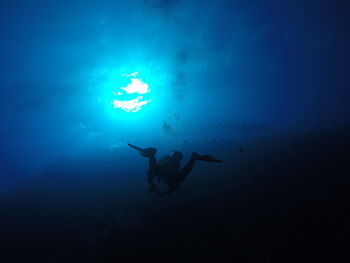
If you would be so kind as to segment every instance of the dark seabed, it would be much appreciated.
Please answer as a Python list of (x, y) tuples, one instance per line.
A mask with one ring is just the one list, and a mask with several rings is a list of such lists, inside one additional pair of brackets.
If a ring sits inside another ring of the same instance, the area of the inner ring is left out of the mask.
[[(69, 0), (1, 0), (0, 5), (0, 263), (24, 263), (205, 262), (270, 263), (301, 262), (350, 263), (350, 49), (350, 9), (348, 1), (304, 0), (199, 1), (195, 0)], [(220, 163), (197, 161), (192, 171), (177, 191), (161, 197), (149, 192), (147, 178), (148, 160), (126, 144), (144, 147), (156, 147), (158, 160), (176, 149), (184, 154), (183, 166), (193, 152), (211, 155), (224, 161)]]

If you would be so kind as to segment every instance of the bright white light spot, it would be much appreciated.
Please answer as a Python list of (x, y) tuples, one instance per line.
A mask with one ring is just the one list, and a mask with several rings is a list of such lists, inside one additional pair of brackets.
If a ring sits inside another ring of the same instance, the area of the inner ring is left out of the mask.
[[(121, 75), (130, 79), (131, 83), (124, 87), (120, 87), (112, 93), (116, 97), (112, 102), (113, 108), (119, 108), (127, 112), (136, 112), (142, 109), (142, 107), (152, 100), (144, 100), (144, 94), (151, 92), (147, 83), (145, 83), (140, 79), (136, 78), (138, 72), (128, 74)], [(136, 96), (133, 98), (133, 94)]]
[(145, 94), (149, 92), (151, 92), (150, 91), (148, 86), (149, 85), (143, 82), (139, 79), (134, 78), (132, 79), (131, 80), (131, 84), (128, 85), (128, 86), (120, 88), (125, 91), (126, 91), (127, 94), (131, 94), (136, 93), (141, 94)]
[(119, 108), (127, 112), (135, 112), (139, 111), (142, 107), (143, 106), (150, 102), (152, 100), (141, 101), (143, 97), (142, 96), (138, 96), (136, 99), (124, 101), (118, 100), (114, 100), (112, 103), (114, 107), (115, 108)]

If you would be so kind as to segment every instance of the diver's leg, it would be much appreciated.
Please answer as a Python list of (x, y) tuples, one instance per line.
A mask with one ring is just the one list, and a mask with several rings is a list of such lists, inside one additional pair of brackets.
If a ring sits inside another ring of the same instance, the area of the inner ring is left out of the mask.
[(157, 176), (158, 176), (158, 172), (159, 168), (158, 163), (156, 159), (154, 154), (148, 156), (149, 160), (149, 168), (147, 173), (148, 177), (148, 181), (153, 183), (153, 178)]
[[(155, 148), (148, 148), (144, 149), (141, 149), (139, 150), (142, 156), (148, 158), (149, 160), (149, 172), (153, 173), (157, 171), (158, 169), (158, 164), (156, 159), (155, 156), (157, 152), (157, 149)], [(131, 146), (134, 148), (136, 148), (136, 146)], [(137, 149), (139, 149), (138, 147)]]
[(192, 170), (195, 163), (196, 157), (192, 154), (191, 158), (190, 159), (186, 165), (181, 169), (179, 177), (180, 177), (180, 182), (182, 182), (188, 175)]
[(158, 164), (156, 159), (154, 155), (150, 155), (149, 157), (148, 155), (149, 161), (149, 168), (147, 172), (147, 179), (149, 186), (149, 192), (153, 192), (155, 193), (159, 192), (157, 188), (155, 186), (153, 180), (153, 178), (157, 176), (158, 172)]
[(158, 170), (158, 164), (156, 159), (154, 155), (152, 156), (150, 156), (149, 159), (149, 170), (154, 173)]

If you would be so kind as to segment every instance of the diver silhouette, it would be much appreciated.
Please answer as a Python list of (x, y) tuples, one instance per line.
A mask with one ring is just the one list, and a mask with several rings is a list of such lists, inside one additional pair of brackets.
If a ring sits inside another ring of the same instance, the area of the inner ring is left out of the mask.
[[(174, 151), (171, 156), (167, 156), (157, 162), (155, 156), (157, 152), (157, 148), (150, 148), (142, 149), (131, 144), (127, 144), (131, 147), (139, 151), (142, 156), (149, 159), (149, 168), (147, 174), (148, 181), (149, 185), (149, 191), (158, 195), (161, 196), (172, 193), (178, 189), (181, 184), (190, 173), (194, 165), (197, 160), (209, 162), (223, 162), (209, 155), (200, 155), (193, 152), (190, 159), (182, 169), (180, 169), (180, 162), (182, 161), (183, 157), (182, 153), (178, 151)], [(168, 185), (168, 189), (165, 191), (160, 191), (156, 186), (153, 179), (157, 179), (158, 181), (162, 180)]]

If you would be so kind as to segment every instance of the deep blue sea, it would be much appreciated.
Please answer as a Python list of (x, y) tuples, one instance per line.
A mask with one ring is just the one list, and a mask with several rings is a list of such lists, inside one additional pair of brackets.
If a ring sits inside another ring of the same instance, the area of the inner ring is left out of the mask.
[[(350, 4), (344, 0), (288, 0), (284, 1), (270, 0), (123, 0), (1, 0), (0, 8), (0, 262), (70, 263), (77, 262), (248, 262), (350, 262), (349, 248), (350, 126)], [(191, 172), (175, 192), (161, 197), (149, 192), (147, 179), (148, 161), (127, 143), (143, 148), (155, 147), (157, 161), (177, 150), (183, 153), (182, 167), (191, 157), (192, 152), (212, 156), (224, 162), (220, 163), (196, 161)]]

